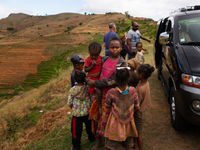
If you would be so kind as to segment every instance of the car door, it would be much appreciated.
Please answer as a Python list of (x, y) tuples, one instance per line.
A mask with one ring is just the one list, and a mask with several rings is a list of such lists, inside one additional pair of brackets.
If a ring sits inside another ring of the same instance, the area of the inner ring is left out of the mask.
[(177, 68), (176, 63), (176, 59), (174, 41), (174, 25), (174, 21), (172, 17), (171, 18), (167, 18), (166, 23), (166, 27), (165, 32), (169, 34), (169, 38), (168, 43), (165, 47), (164, 45), (162, 50), (163, 52), (163, 59), (162, 57), (163, 65), (163, 71), (162, 71), (164, 79), (166, 83), (168, 90), (168, 94), (171, 87), (171, 86), (175, 86), (174, 79), (175, 72)]

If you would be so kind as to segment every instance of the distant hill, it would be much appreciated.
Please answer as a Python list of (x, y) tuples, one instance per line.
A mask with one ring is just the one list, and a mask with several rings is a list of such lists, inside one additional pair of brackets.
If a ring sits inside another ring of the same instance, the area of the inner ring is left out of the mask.
[[(114, 21), (117, 25), (118, 33), (120, 34), (126, 32), (130, 29), (131, 21), (137, 21), (141, 26), (140, 31), (146, 36), (152, 38), (154, 37), (155, 27), (156, 23), (152, 19), (146, 18), (136, 18), (119, 13), (93, 14), (86, 15), (74, 13), (63, 13), (55, 15), (43, 16), (34, 16), (21, 13), (11, 14), (6, 18), (0, 20), (0, 66), (1, 70), (0, 77), (0, 96), (1, 94), (1, 87), (13, 86), (20, 85), (26, 78), (32, 76), (29, 80), (36, 81), (32, 80), (33, 76), (38, 79), (41, 74), (39, 74), (39, 77), (35, 77), (35, 75), (28, 75), (37, 73), (38, 69), (38, 65), (42, 62), (50, 59), (54, 56), (58, 56), (64, 53), (69, 53), (66, 55), (70, 55), (76, 52), (74, 49), (82, 45), (86, 45), (86, 50), (88, 42), (94, 40), (103, 39), (103, 35), (108, 31), (108, 24)], [(40, 79), (42, 83), (47, 82), (50, 78), (49, 76), (48, 80), (42, 81), (44, 80)], [(55, 68), (51, 71), (55, 73), (54, 69), (58, 68), (54, 66)], [(99, 36), (98, 39), (95, 37)]]

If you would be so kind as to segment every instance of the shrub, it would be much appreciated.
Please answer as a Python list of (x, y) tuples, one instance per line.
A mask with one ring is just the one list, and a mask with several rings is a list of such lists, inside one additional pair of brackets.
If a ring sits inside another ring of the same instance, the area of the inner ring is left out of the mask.
[(7, 27), (7, 30), (10, 31), (14, 31), (16, 29), (12, 27)]

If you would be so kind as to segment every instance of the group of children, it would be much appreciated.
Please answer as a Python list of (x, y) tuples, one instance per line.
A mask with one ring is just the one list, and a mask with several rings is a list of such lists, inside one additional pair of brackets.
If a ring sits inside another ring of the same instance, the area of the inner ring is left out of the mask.
[[(71, 83), (72, 87), (69, 92), (68, 100), (68, 104), (72, 109), (72, 120), (71, 124), (72, 140), (72, 150), (80, 150), (83, 123), (85, 123), (88, 139), (91, 141), (97, 140), (96, 144), (93, 148), (94, 150), (101, 146), (103, 137), (105, 138), (105, 150), (114, 150), (118, 149), (122, 146), (127, 149), (132, 149), (135, 147), (141, 150), (143, 149), (142, 130), (143, 120), (143, 112), (149, 108), (151, 103), (150, 96), (150, 92), (148, 79), (154, 70), (152, 66), (138, 62), (135, 58), (127, 62), (120, 55), (123, 45), (121, 40), (114, 36), (109, 43), (110, 56), (100, 56), (101, 50), (102, 48), (100, 44), (96, 42), (91, 43), (88, 48), (90, 56), (84, 61), (83, 57), (79, 55), (75, 55), (71, 57), (71, 62), (73, 63), (74, 69), (71, 75)], [(83, 67), (84, 69), (87, 74), (83, 73)], [(141, 43), (138, 43), (138, 48)]]

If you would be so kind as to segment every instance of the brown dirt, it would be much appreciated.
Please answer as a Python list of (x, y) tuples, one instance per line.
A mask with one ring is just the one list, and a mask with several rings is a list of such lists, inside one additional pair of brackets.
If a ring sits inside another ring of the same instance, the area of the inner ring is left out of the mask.
[[(151, 77), (150, 80), (150, 86), (152, 101), (152, 108), (148, 111), (145, 114), (145, 118), (146, 120), (144, 124), (144, 144), (145, 150), (200, 150), (200, 129), (197, 127), (190, 126), (187, 130), (180, 132), (175, 131), (171, 125), (170, 120), (170, 114), (169, 105), (163, 89), (160, 82), (157, 78), (157, 72), (155, 71)], [(154, 52), (150, 51), (145, 60), (146, 62), (151, 64), (154, 65), (154, 58), (153, 56)], [(153, 46), (154, 45), (145, 43), (145, 48), (149, 50), (153, 50)]]
[[(0, 49), (0, 71), (1, 69), (0, 78), (0, 88), (7, 86), (11, 86), (16, 85), (21, 82), (25, 79), (27, 74), (32, 73), (36, 73), (38, 64), (45, 60), (49, 59), (51, 57), (43, 56), (42, 54), (44, 50), (48, 45), (55, 44), (64, 44), (76, 46), (80, 44), (84, 44), (90, 40), (92, 40), (92, 36), (89, 33), (93, 34), (98, 33), (105, 33), (108, 29), (108, 23), (117, 21), (120, 19), (125, 19), (125, 15), (119, 14), (110, 16), (104, 15), (94, 15), (88, 16), (77, 14), (72, 14), (61, 14), (54, 16), (40, 17), (24, 15), (25, 14), (14, 14), (10, 15), (7, 19), (0, 20), (0, 29), (6, 32), (1, 33), (3, 38), (0, 41), (0, 45), (4, 47)], [(17, 33), (7, 32), (6, 28), (12, 20), (14, 23), (17, 30)], [(66, 28), (73, 26), (77, 27), (70, 31), (70, 35), (63, 35)], [(45, 39), (51, 36), (51, 39), (56, 39), (49, 41)], [(20, 21), (20, 19), (26, 18), (26, 21)], [(82, 23), (82, 25), (79, 24)]]
[(42, 55), (43, 49), (4, 49), (6, 50), (1, 50), (0, 59), (0, 71), (1, 69), (0, 78), (0, 87), (6, 85), (11, 85), (16, 84), (21, 82), (25, 79), (27, 74), (32, 73), (36, 73), (37, 71), (37, 66), (43, 61), (49, 59), (49, 56), (44, 56)]

